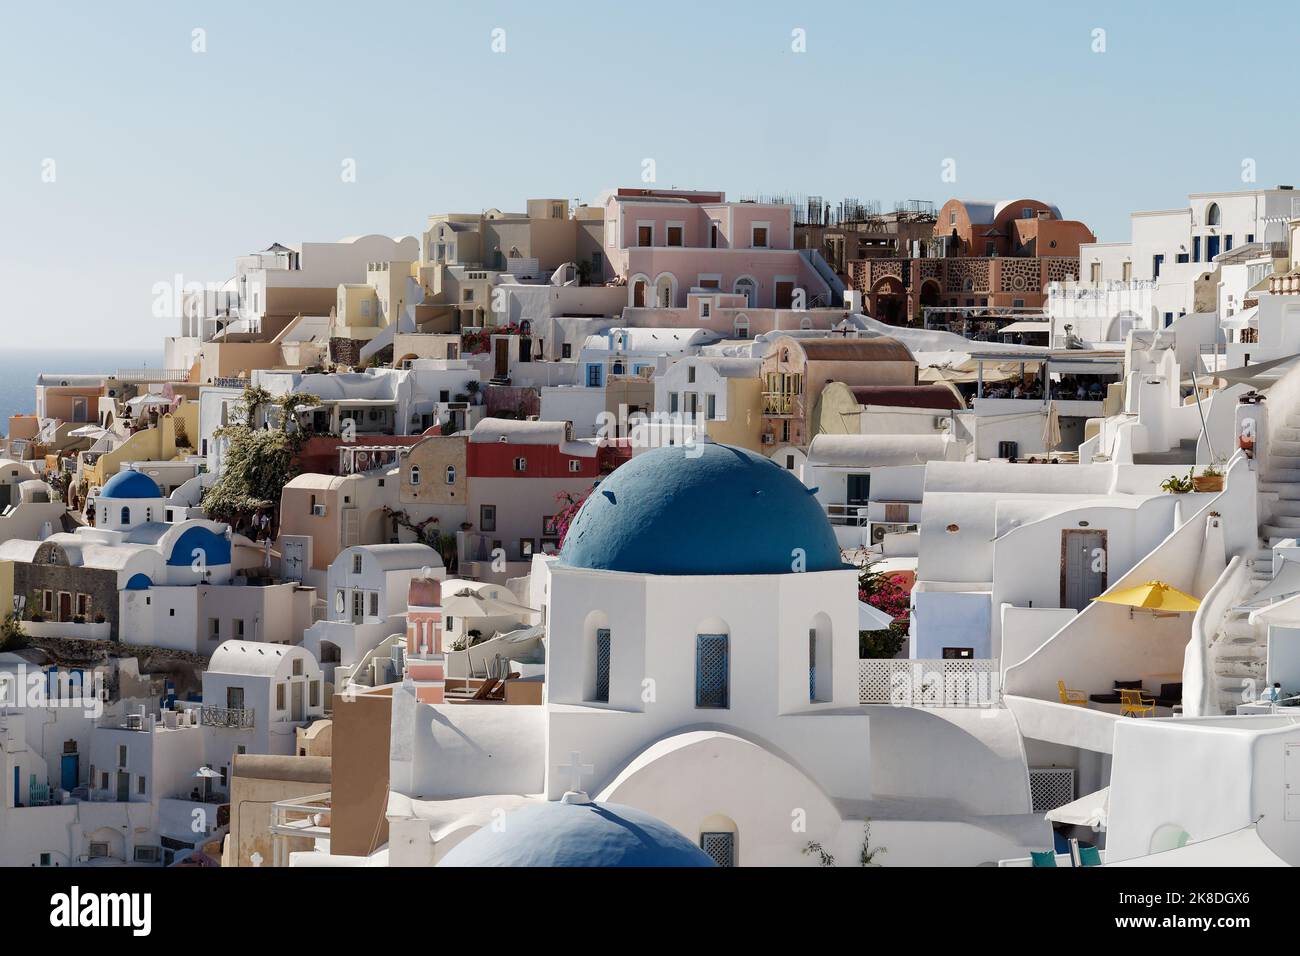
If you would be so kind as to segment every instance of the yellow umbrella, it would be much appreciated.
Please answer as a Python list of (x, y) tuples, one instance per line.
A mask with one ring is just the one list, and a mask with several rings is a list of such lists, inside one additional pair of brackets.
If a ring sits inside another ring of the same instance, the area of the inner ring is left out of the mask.
[(1141, 585), (1123, 589), (1105, 594), (1094, 599), (1096, 601), (1155, 611), (1182, 612), (1194, 612), (1200, 607), (1200, 600), (1161, 581), (1152, 581)]

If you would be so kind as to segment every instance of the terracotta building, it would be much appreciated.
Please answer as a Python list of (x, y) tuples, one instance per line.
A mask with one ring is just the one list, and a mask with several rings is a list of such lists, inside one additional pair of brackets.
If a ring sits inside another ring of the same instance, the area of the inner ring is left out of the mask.
[(1058, 208), (1034, 199), (989, 202), (952, 199), (941, 208), (922, 257), (864, 258), (848, 263), (851, 286), (862, 293), (868, 314), (891, 324), (921, 325), (926, 307), (1001, 308), (1038, 308), (1045, 304), (1048, 284), (1079, 279), (1079, 245), (1096, 241), (1094, 235), (1083, 222), (1062, 219)]

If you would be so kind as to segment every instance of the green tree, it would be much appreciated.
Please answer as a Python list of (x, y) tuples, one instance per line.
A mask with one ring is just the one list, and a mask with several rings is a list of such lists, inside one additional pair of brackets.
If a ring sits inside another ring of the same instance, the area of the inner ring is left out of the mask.
[[(319, 405), (319, 399), (312, 395), (292, 393), (276, 400), (265, 389), (249, 385), (234, 410), (240, 420), (217, 431), (216, 435), (228, 441), (221, 477), (206, 491), (201, 506), (211, 518), (237, 527), (259, 510), (276, 510), (285, 484), (300, 472), (298, 457), (304, 443), (314, 434), (310, 428), (294, 427), (297, 407)], [(256, 428), (258, 412), (271, 407), (279, 409), (280, 428)]]

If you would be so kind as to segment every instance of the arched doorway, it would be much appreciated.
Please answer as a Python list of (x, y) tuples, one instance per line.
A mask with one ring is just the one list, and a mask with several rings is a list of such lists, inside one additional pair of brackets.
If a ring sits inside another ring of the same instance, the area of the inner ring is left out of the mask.
[(925, 315), (925, 309), (929, 307), (938, 307), (941, 303), (941, 287), (935, 279), (927, 279), (922, 284), (920, 289), (919, 300), (922, 322)]
[(655, 279), (655, 306), (661, 308), (673, 308), (676, 304), (677, 280), (671, 273), (662, 273)]
[(871, 307), (872, 317), (891, 325), (902, 325), (905, 318), (905, 291), (900, 280), (895, 277), (887, 277), (880, 280), (873, 288), (871, 295)]
[(736, 280), (733, 289), (734, 293), (739, 295), (744, 294), (747, 300), (746, 307), (754, 309), (757, 305), (757, 283), (755, 279), (749, 276), (742, 276)]

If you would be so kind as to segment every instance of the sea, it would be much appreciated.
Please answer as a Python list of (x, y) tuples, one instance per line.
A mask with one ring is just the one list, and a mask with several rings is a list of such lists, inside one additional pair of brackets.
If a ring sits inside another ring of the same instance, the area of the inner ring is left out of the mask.
[(0, 435), (7, 433), (9, 417), (14, 414), (33, 413), (35, 409), (35, 388), (37, 376), (43, 373), (114, 374), (120, 369), (157, 368), (162, 366), (163, 352), (145, 349), (124, 351), (100, 349), (78, 349), (74, 348), (29, 350), (15, 349), (0, 346)]

